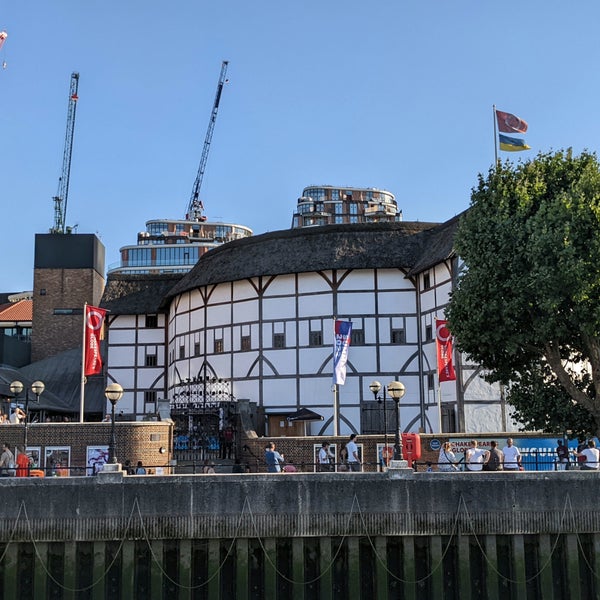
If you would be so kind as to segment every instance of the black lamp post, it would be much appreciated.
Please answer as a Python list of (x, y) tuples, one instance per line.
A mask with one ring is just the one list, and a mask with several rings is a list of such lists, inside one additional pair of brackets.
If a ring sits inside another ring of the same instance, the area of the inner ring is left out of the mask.
[(123, 388), (117, 383), (109, 383), (105, 389), (105, 396), (111, 404), (111, 440), (109, 450), (109, 463), (115, 464), (117, 463), (116, 452), (115, 412), (116, 403), (120, 400), (123, 395)]
[[(29, 409), (29, 388), (26, 391), (25, 403), (24, 432), (24, 450), (26, 451), (28, 443), (28, 431)], [(31, 386), (31, 391), (35, 394), (37, 403), (39, 403), (39, 397), (43, 392), (45, 388), (44, 383), (38, 380), (33, 382)], [(22, 392), (24, 388), (23, 383), (17, 380), (12, 382), (9, 387), (10, 391), (14, 394), (15, 400)]]
[[(388, 443), (387, 409), (386, 402), (386, 389), (379, 381), (375, 380), (369, 386), (369, 388), (373, 394), (375, 399), (379, 404), (383, 403), (384, 439), (384, 447), (382, 454), (383, 461), (386, 467), (388, 466), (388, 459), (387, 455)], [(379, 397), (378, 394), (383, 387), (383, 397)]]
[(389, 394), (395, 402), (396, 420), (394, 454), (394, 460), (403, 460), (401, 434), (400, 414), (399, 405), (400, 400), (405, 394), (405, 385), (399, 381), (392, 381), (387, 388)]

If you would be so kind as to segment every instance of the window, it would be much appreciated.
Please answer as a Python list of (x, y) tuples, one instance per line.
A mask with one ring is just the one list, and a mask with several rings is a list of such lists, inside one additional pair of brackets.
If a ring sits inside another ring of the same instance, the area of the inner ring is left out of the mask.
[(157, 355), (155, 354), (147, 354), (145, 358), (145, 366), (149, 367), (153, 367), (157, 366)]
[(194, 356), (199, 356), (200, 354), (200, 342), (195, 342), (194, 345)]
[(274, 333), (273, 336), (273, 347), (276, 348), (285, 348), (285, 334), (283, 333)]
[(433, 339), (432, 334), (432, 325), (427, 325), (425, 329), (425, 341), (430, 341)]
[(242, 351), (246, 351), (251, 350), (251, 337), (252, 336), (248, 335), (246, 336), (242, 336), (241, 339), (241, 349)]
[(392, 329), (391, 334), (391, 340), (393, 344), (405, 344), (406, 342), (406, 337), (405, 330), (403, 329)]
[(214, 353), (220, 353), (224, 352), (224, 346), (223, 339), (215, 339), (214, 342)]
[(309, 346), (322, 346), (323, 342), (322, 341), (322, 332), (320, 331), (311, 331), (309, 335)]
[(158, 328), (158, 316), (156, 315), (146, 315), (145, 318), (145, 327), (148, 328)]
[(430, 390), (434, 389), (435, 386), (434, 375), (433, 373), (429, 373), (427, 376), (427, 383), (428, 387)]
[(185, 359), (185, 347), (184, 345), (180, 345), (179, 350), (179, 360), (181, 360)]
[(365, 345), (364, 330), (362, 329), (353, 329), (351, 333), (351, 345), (357, 346), (358, 345)]
[(426, 290), (430, 289), (431, 285), (431, 282), (430, 273), (424, 273), (423, 276), (423, 289)]
[(144, 392), (144, 400), (145, 404), (151, 404), (155, 405), (157, 400), (157, 392), (154, 390), (147, 390), (145, 391)]

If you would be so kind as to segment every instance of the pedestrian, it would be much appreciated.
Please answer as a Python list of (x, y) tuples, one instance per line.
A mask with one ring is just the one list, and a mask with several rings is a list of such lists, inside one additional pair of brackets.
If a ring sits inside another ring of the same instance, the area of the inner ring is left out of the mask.
[(10, 424), (19, 424), (24, 422), (26, 418), (26, 414), (20, 407), (16, 406), (12, 411), (10, 417)]
[(29, 477), (30, 459), (25, 450), (23, 446), (17, 446), (18, 453), (16, 459), (16, 477)]
[(3, 443), (2, 453), (0, 456), (0, 476), (7, 477), (15, 475), (15, 460), (9, 443), (7, 442)]
[(281, 466), (284, 461), (284, 456), (275, 450), (275, 442), (269, 442), (265, 449), (265, 460), (267, 467), (267, 472), (272, 473), (277, 473), (281, 472), (282, 468)]
[(587, 444), (587, 448), (583, 449), (580, 453), (576, 453), (577, 456), (581, 456), (585, 458), (581, 465), (581, 470), (592, 470), (598, 472), (600, 465), (600, 451), (596, 447), (594, 440), (589, 440)]
[(146, 475), (147, 472), (141, 460), (137, 462), (137, 467), (136, 465), (135, 474), (138, 475)]
[(348, 466), (350, 471), (357, 472), (361, 471), (361, 462), (360, 458), (357, 443), (356, 445), (357, 434), (351, 434), (348, 442), (346, 445)]
[(503, 452), (498, 449), (496, 441), (490, 441), (490, 450), (486, 452), (484, 459), (483, 470), (488, 471), (499, 471), (503, 470), (504, 457)]
[(205, 459), (203, 465), (203, 473), (206, 474), (215, 474), (214, 463), (215, 462), (211, 462), (207, 459)]
[(456, 457), (452, 449), (451, 443), (447, 441), (443, 444), (439, 454), (438, 461), (438, 470), (442, 472), (448, 472), (457, 471), (456, 461)]
[(478, 442), (475, 440), (471, 440), (470, 447), (466, 450), (465, 455), (465, 459), (466, 467), (468, 471), (481, 471), (483, 467), (483, 463), (485, 454), (485, 450), (478, 448)]
[(329, 449), (331, 444), (325, 440), (322, 444), (318, 454), (318, 472), (331, 472), (333, 469), (333, 462), (334, 458)]
[(560, 438), (557, 442), (557, 446), (555, 450), (557, 457), (557, 470), (564, 470), (568, 469), (569, 465), (569, 451), (567, 447)]
[(514, 446), (512, 438), (508, 438), (506, 446), (504, 447), (502, 451), (504, 455), (504, 470), (512, 472), (522, 470), (521, 461), (521, 454), (518, 448)]

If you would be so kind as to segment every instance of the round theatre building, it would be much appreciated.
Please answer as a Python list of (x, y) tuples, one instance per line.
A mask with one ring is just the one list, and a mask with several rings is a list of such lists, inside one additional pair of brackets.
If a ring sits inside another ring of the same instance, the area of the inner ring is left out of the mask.
[[(456, 225), (456, 218), (444, 224), (407, 222), (347, 224), (277, 231), (232, 242), (209, 252), (167, 294), (167, 391), (171, 405), (186, 385), (201, 386), (214, 381), (228, 382), (228, 390), (236, 400), (247, 399), (266, 415), (267, 435), (280, 435), (289, 424), (285, 417), (304, 407), (324, 418), (310, 423), (311, 434), (332, 434), (334, 407), (332, 368), (334, 318), (353, 322), (345, 385), (339, 385), (340, 432), (381, 433), (384, 418), (393, 423), (395, 405), (388, 398), (386, 416), (368, 388), (371, 381), (377, 379), (385, 386), (392, 380), (402, 380), (407, 391), (400, 403), (401, 428), (406, 431), (438, 431), (441, 418), (444, 431), (482, 430), (473, 423), (479, 412), (490, 426), (490, 418), (497, 416), (498, 397), (480, 381), (470, 398), (460, 381), (444, 383), (440, 401), (436, 369), (435, 318), (443, 318), (458, 263), (451, 246)], [(464, 381), (473, 381), (468, 365), (458, 365)]]

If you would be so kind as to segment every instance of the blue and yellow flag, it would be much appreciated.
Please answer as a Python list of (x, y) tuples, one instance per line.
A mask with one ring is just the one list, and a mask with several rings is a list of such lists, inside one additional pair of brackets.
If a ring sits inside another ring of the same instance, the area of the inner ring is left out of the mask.
[(510, 137), (499, 133), (500, 150), (505, 151), (522, 151), (526, 150), (531, 149), (526, 143), (524, 139)]

